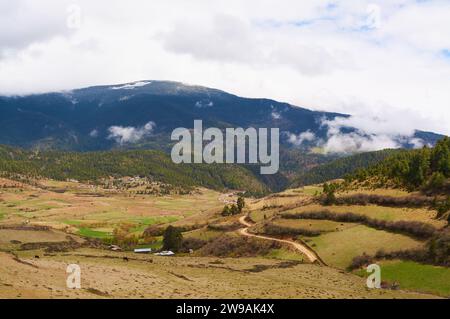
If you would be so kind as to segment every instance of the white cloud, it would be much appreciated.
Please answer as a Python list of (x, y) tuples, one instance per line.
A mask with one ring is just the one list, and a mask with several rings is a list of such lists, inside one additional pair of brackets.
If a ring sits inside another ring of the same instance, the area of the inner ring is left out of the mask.
[(73, 32), (65, 26), (66, 18), (65, 11), (67, 7), (63, 1), (54, 2), (51, 6), (30, 0), (18, 0), (14, 1), (0, 0), (0, 58), (7, 58), (12, 56), (22, 49), (27, 48), (30, 44), (38, 42), (44, 42), (58, 36), (68, 36)]
[(425, 144), (423, 140), (419, 138), (410, 138), (408, 142), (413, 145), (413, 148), (418, 149), (419, 149), (425, 146)]
[(98, 130), (97, 129), (93, 129), (89, 134), (89, 136), (93, 138), (97, 138), (99, 134)]
[(255, 39), (252, 36), (252, 31), (249, 23), (231, 15), (219, 14), (212, 17), (208, 17), (198, 20), (181, 20), (175, 23), (173, 30), (161, 36), (164, 47), (168, 50), (180, 54), (186, 54), (191, 56), (200, 60), (209, 60), (223, 62), (233, 62), (238, 61), (248, 63), (257, 59), (263, 53), (257, 50), (258, 46)]
[(210, 101), (198, 101), (195, 103), (195, 107), (198, 108), (207, 108), (212, 107), (214, 106), (214, 102)]
[(149, 122), (141, 127), (130, 127), (116, 126), (112, 126), (108, 129), (109, 133), (108, 139), (114, 139), (117, 143), (122, 145), (128, 143), (137, 143), (143, 138), (151, 134), (153, 131), (156, 125), (154, 122)]
[(272, 119), (277, 120), (281, 119), (282, 117), (282, 116), (279, 112), (273, 111), (271, 114)]
[(327, 140), (324, 142), (320, 142), (318, 146), (321, 146), (326, 153), (353, 153), (373, 151), (385, 149), (394, 149), (402, 147), (402, 144), (409, 144), (416, 148), (420, 148), (424, 146), (423, 140), (414, 137), (415, 131), (411, 126), (412, 122), (401, 123), (405, 121), (399, 121), (400, 116), (389, 120), (373, 117), (360, 115), (358, 116), (351, 116), (347, 118), (339, 117), (332, 120), (323, 119), (321, 125), (327, 127)]
[(353, 153), (374, 151), (378, 150), (387, 149), (393, 149), (398, 148), (401, 146), (390, 137), (385, 135), (381, 135), (363, 136), (356, 133), (338, 133), (333, 135), (330, 135), (327, 141), (323, 146), (324, 151), (327, 153)]
[[(125, 83), (142, 79), (171, 80), (219, 88), (243, 96), (273, 98), (309, 108), (349, 113), (358, 115), (376, 107), (378, 118), (388, 120), (391, 109), (399, 121), (395, 125), (404, 126), (410, 119), (415, 128), (450, 134), (450, 118), (447, 111), (450, 98), (450, 57), (441, 53), (450, 48), (450, 2), (440, 0), (419, 1), (413, 0), (378, 0), (375, 8), (370, 0), (281, 0), (231, 0), (224, 2), (202, 0), (187, 2), (183, 0), (163, 1), (134, 0), (130, 2), (100, 0), (96, 1), (78, 0), (84, 20), (79, 30), (67, 29), (67, 9), (73, 0), (10, 1), (0, 0), (0, 94), (18, 94), (59, 90), (99, 84)], [(392, 120), (381, 128), (391, 131)]]
[(129, 100), (132, 96), (123, 96), (119, 98), (120, 103), (121, 102)]
[(297, 135), (292, 133), (286, 132), (286, 133), (288, 137), (288, 142), (292, 144), (293, 145), (299, 146), (303, 144), (305, 142), (311, 142), (315, 140), (316, 138), (315, 134), (309, 130), (308, 130)]

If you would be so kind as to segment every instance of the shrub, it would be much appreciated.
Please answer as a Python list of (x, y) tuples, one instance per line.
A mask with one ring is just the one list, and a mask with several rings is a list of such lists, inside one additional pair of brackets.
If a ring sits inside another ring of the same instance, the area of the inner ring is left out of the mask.
[(144, 230), (143, 235), (145, 237), (153, 237), (162, 236), (164, 232), (164, 229), (154, 225), (148, 227)]
[(336, 202), (336, 198), (335, 193), (338, 188), (338, 185), (336, 184), (330, 183), (332, 184), (325, 183), (323, 187), (323, 192), (324, 196), (322, 198), (322, 203), (325, 205), (332, 205)]
[(370, 256), (364, 253), (363, 255), (354, 257), (351, 263), (348, 268), (351, 272), (351, 270), (359, 269), (363, 267), (367, 266), (373, 263), (374, 259)]
[(195, 238), (185, 238), (182, 240), (181, 251), (184, 252), (189, 252), (190, 249), (195, 250), (197, 250), (201, 248), (207, 244), (207, 242), (201, 239)]
[(336, 198), (334, 205), (360, 205), (364, 206), (370, 204), (389, 207), (417, 207), (432, 206), (434, 199), (426, 196), (415, 195), (413, 196), (396, 197), (379, 195), (371, 194), (356, 194), (354, 195), (344, 196)]
[(450, 196), (448, 196), (446, 200), (442, 202), (436, 204), (436, 206), (435, 206), (438, 213), (438, 218), (442, 217), (443, 215), (449, 211), (450, 211)]
[(208, 227), (208, 229), (218, 231), (233, 231), (243, 227), (242, 226), (239, 222), (227, 222), (229, 223), (224, 223), (210, 224), (206, 227)]
[(222, 211), (221, 215), (225, 217), (231, 215), (230, 208), (228, 205), (225, 205)]

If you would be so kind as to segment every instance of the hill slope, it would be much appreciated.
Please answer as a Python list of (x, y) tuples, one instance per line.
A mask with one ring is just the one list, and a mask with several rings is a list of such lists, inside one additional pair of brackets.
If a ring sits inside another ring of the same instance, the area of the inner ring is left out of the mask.
[(243, 189), (255, 194), (264, 194), (272, 189), (262, 181), (248, 169), (242, 166), (234, 165), (178, 165), (173, 163), (168, 155), (162, 152), (137, 150), (133, 151), (113, 151), (82, 153), (48, 151), (50, 152), (32, 152), (6, 146), (0, 146), (0, 172), (7, 176), (18, 174), (29, 176), (44, 177), (59, 180), (74, 179), (82, 181), (97, 181), (102, 178), (132, 176), (144, 176), (156, 181), (187, 187), (194, 186), (201, 186), (214, 189)]
[(357, 171), (374, 165), (395, 154), (401, 153), (403, 150), (382, 150), (382, 151), (363, 153), (337, 159), (325, 164), (317, 166), (307, 171), (300, 174), (295, 178), (292, 186), (295, 187), (322, 183), (330, 180), (342, 178)]
[(450, 193), (449, 181), (450, 177), (450, 138), (446, 137), (441, 140), (432, 148), (425, 148), (418, 150), (412, 150), (395, 153), (379, 163), (370, 167), (356, 171), (354, 174), (350, 174), (349, 179), (357, 179), (361, 181), (371, 178), (377, 178), (382, 181), (394, 183), (395, 185), (408, 188), (411, 190), (417, 190), (421, 189)]

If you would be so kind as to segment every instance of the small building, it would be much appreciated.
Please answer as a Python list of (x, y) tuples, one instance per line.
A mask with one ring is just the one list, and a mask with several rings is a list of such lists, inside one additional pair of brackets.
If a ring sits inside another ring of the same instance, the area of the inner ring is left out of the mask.
[(153, 252), (152, 251), (152, 249), (150, 248), (140, 248), (138, 249), (134, 249), (134, 253), (139, 253), (144, 254)]
[(175, 253), (171, 251), (164, 251), (157, 253), (154, 255), (159, 256), (171, 256), (175, 255)]

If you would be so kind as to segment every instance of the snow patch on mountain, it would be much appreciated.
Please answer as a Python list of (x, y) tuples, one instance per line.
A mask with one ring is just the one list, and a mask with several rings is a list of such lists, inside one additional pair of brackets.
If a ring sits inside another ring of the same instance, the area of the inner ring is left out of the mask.
[(120, 89), (132, 90), (136, 88), (145, 86), (150, 84), (153, 82), (147, 81), (139, 81), (141, 82), (137, 82), (125, 84), (124, 85), (111, 87), (112, 90), (122, 90)]

